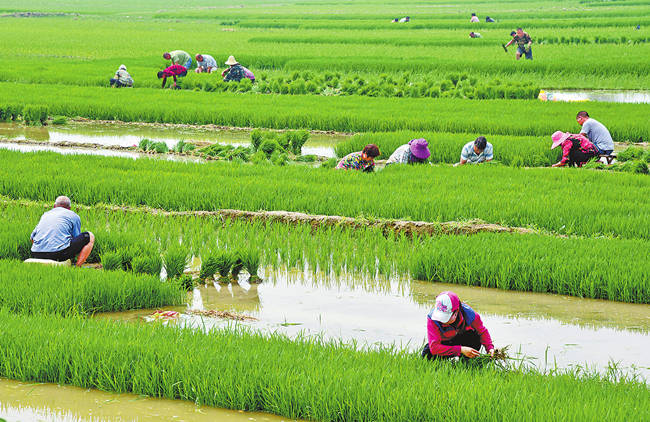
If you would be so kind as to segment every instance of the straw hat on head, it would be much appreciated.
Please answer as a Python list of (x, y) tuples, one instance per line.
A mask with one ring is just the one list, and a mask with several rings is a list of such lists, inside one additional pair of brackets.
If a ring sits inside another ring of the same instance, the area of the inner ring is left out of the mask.
[(225, 63), (226, 65), (231, 66), (238, 64), (240, 64), (235, 60), (234, 56), (231, 55)]

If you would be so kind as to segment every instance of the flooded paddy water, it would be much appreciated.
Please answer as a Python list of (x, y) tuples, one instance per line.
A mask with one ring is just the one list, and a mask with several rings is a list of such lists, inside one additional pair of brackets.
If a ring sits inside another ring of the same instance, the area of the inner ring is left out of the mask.
[[(196, 126), (141, 124), (81, 122), (70, 122), (69, 124), (57, 126), (29, 127), (6, 123), (0, 123), (0, 138), (13, 143), (19, 141), (37, 141), (42, 142), (43, 146), (72, 148), (72, 144), (79, 151), (84, 144), (96, 150), (107, 150), (102, 155), (109, 155), (108, 151), (117, 152), (112, 150), (118, 148), (130, 148), (138, 145), (141, 139), (145, 138), (155, 142), (165, 142), (171, 149), (180, 140), (193, 143), (199, 146), (205, 146), (213, 143), (228, 144), (235, 146), (250, 146), (250, 131), (242, 129), (218, 129)], [(312, 154), (327, 157), (334, 157), (334, 145), (349, 136), (341, 134), (311, 133), (309, 141), (302, 147), (303, 155)], [(139, 156), (136, 152), (132, 151), (127, 154), (135, 159)], [(4, 142), (0, 147), (5, 149), (8, 142)], [(125, 155), (128, 151), (119, 151)]]
[(96, 390), (51, 384), (31, 383), (0, 379), (0, 419), (9, 422), (44, 421), (51, 422), (76, 422), (133, 421), (141, 422), (174, 421), (210, 422), (215, 421), (238, 422), (280, 422), (288, 419), (269, 414), (222, 409), (203, 406), (199, 407), (189, 401), (158, 399), (132, 394), (109, 393)]
[(589, 101), (602, 102), (627, 103), (650, 103), (650, 91), (607, 90), (556, 90), (551, 89), (547, 90), (542, 90), (539, 95), (539, 99), (543, 101), (576, 102), (585, 102)]
[[(249, 284), (244, 280), (230, 285), (214, 284), (197, 288), (189, 295), (187, 306), (164, 309), (179, 311), (181, 316), (168, 324), (205, 329), (220, 327), (236, 323), (227, 319), (205, 317), (192, 312), (210, 310), (229, 311), (254, 317), (257, 321), (235, 322), (262, 331), (283, 333), (289, 336), (313, 335), (332, 340), (354, 341), (361, 347), (392, 344), (415, 351), (421, 348), (426, 338), (426, 316), (440, 291), (455, 290), (462, 299), (480, 313), (494, 340), (496, 347), (510, 346), (510, 351), (525, 356), (540, 369), (581, 367), (605, 372), (611, 361), (627, 373), (635, 373), (647, 381), (650, 377), (650, 306), (545, 294), (515, 292), (475, 287), (404, 280), (381, 280), (347, 276), (316, 276), (310, 271), (266, 271), (262, 284)], [(125, 320), (145, 320), (152, 310), (104, 314), (97, 317)]]

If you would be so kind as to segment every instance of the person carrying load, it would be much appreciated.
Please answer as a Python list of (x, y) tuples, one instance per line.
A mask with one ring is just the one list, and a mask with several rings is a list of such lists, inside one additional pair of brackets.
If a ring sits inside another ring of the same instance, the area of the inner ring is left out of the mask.
[(510, 35), (513, 37), (506, 45), (502, 45), (507, 53), (507, 47), (516, 42), (518, 46), (517, 48), (516, 59), (519, 60), (523, 54), (527, 60), (533, 60), (532, 51), (532, 40), (530, 36), (520, 28), (517, 28), (516, 32), (512, 31)]
[(172, 65), (179, 65), (184, 66), (188, 71), (192, 64), (192, 60), (190, 55), (186, 52), (182, 50), (175, 50), (173, 51), (164, 53), (162, 57), (166, 60), (171, 60)]
[(187, 75), (187, 69), (183, 65), (174, 65), (170, 66), (163, 70), (158, 72), (156, 76), (160, 79), (163, 79), (162, 84), (162, 88), (165, 88), (167, 77), (173, 77), (174, 82), (172, 86), (172, 90), (178, 88), (177, 83), (177, 77), (183, 77)]
[(247, 78), (251, 80), (251, 82), (255, 82), (255, 76), (251, 71), (244, 67), (235, 60), (234, 56), (229, 56), (228, 60), (224, 63), (228, 66), (222, 73), (223, 81), (225, 82), (234, 81), (239, 82), (242, 78)]
[(465, 303), (461, 302), (457, 294), (451, 291), (447, 291), (439, 294), (436, 299), (434, 307), (427, 316), (427, 334), (428, 342), (421, 351), (421, 356), (429, 360), (434, 359), (458, 357), (474, 358), (480, 355), (481, 345), (492, 357), (494, 353), (494, 346), (488, 330), (483, 324), (480, 315)]
[(80, 217), (71, 210), (71, 200), (65, 196), (58, 196), (55, 201), (54, 208), (44, 213), (30, 236), (31, 244), (31, 258), (51, 260), (60, 262), (73, 259), (78, 253), (77, 266), (82, 266), (85, 262), (93, 249), (95, 237), (92, 232), (80, 232)]
[(430, 155), (427, 141), (422, 138), (414, 139), (403, 145), (397, 148), (389, 158), (386, 163), (387, 166), (393, 164), (415, 164), (424, 163)]
[(344, 170), (360, 170), (364, 172), (374, 172), (374, 158), (380, 155), (379, 148), (373, 144), (367, 144), (361, 152), (354, 152), (347, 155), (340, 160), (336, 167), (337, 170), (343, 169)]
[(118, 88), (123, 87), (133, 87), (133, 80), (131, 76), (127, 71), (126, 65), (122, 64), (115, 73), (114, 78), (110, 79), (110, 86)]
[(203, 54), (196, 54), (195, 58), (197, 62), (197, 67), (195, 70), (196, 73), (210, 73), (215, 72), (218, 68), (217, 62), (211, 55)]
[(598, 156), (598, 151), (594, 145), (582, 134), (573, 134), (566, 132), (556, 131), (552, 136), (553, 143), (550, 149), (553, 149), (561, 145), (562, 147), (562, 156), (559, 162), (552, 165), (552, 167), (561, 167), (567, 165), (580, 167), (591, 159)]

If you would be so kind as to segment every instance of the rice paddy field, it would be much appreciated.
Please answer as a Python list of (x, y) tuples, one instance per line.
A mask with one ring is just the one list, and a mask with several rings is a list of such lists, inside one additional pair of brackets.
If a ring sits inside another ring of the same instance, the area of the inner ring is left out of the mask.
[[(443, 1), (207, 0), (170, 1), (0, 0), (1, 43), (0, 96), (0, 387), (0, 421), (239, 420), (386, 421), (477, 421), (564, 420), (587, 421), (644, 420), (650, 413), (650, 147), (650, 3), (636, 0)], [(425, 361), (419, 355), (426, 338), (427, 313), (444, 290), (454, 290), (479, 313), (505, 359), (491, 360), (484, 349), (477, 359)], [(23, 263), (30, 255), (30, 233), (58, 195), (70, 196), (73, 210), (97, 240), (86, 264), (80, 268)], [(607, 126), (615, 143), (615, 164), (590, 163), (583, 168), (552, 168), (560, 153), (550, 149), (553, 131), (580, 132), (575, 116), (582, 109)], [(220, 69), (216, 74), (194, 73), (195, 61), (176, 89), (163, 89), (156, 73), (170, 64), (161, 55), (174, 49), (214, 56)], [(382, 166), (395, 149), (414, 138), (426, 138), (432, 155), (423, 166)], [(381, 149), (375, 173), (333, 170), (338, 160), (372, 142)], [(494, 163), (454, 168), (464, 144), (484, 135), (494, 147)], [(516, 46), (502, 48), (518, 26), (531, 34), (533, 60), (515, 60)], [(220, 73), (231, 54), (255, 74), (255, 81), (223, 82)], [(134, 80), (133, 88), (112, 89), (108, 82), (123, 63)], [(549, 92), (585, 93), (596, 101), (555, 101)], [(613, 92), (636, 102), (616, 102)]]

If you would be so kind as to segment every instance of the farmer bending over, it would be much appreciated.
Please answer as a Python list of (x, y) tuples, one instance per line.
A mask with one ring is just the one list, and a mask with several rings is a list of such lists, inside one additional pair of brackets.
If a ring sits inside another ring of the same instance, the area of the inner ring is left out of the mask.
[(180, 65), (184, 66), (188, 71), (191, 66), (192, 62), (191, 56), (186, 52), (182, 50), (176, 50), (164, 53), (162, 57), (166, 60), (171, 60), (172, 65)]
[(493, 158), (493, 146), (482, 136), (478, 136), (475, 140), (465, 144), (461, 152), (460, 162), (454, 165), (456, 166), (468, 163), (473, 164), (479, 164), (483, 162), (490, 162)]
[(581, 167), (582, 165), (598, 155), (598, 151), (594, 145), (582, 134), (578, 134), (564, 133), (560, 131), (556, 131), (552, 136), (553, 143), (550, 149), (553, 149), (561, 145), (562, 147), (562, 159), (557, 163), (552, 165), (552, 167), (559, 167), (567, 165)]
[(598, 121), (589, 117), (589, 114), (585, 111), (581, 111), (576, 115), (576, 120), (582, 127), (580, 134), (585, 135), (596, 148), (599, 154), (610, 155), (614, 149), (614, 143), (610, 133), (604, 125)]
[(160, 79), (163, 79), (162, 84), (162, 88), (165, 88), (167, 77), (173, 77), (174, 82), (172, 86), (173, 90), (177, 88), (177, 77), (183, 77), (187, 75), (187, 70), (184, 66), (178, 65), (172, 65), (163, 70), (158, 72), (156, 76)]
[(211, 73), (217, 70), (218, 66), (216, 60), (212, 56), (208, 55), (196, 54), (195, 58), (197, 62), (197, 67), (195, 71), (197, 73)]
[(95, 238), (92, 232), (80, 232), (80, 218), (77, 214), (70, 210), (71, 202), (67, 196), (58, 196), (53, 209), (44, 213), (30, 237), (32, 243), (31, 252), (32, 258), (60, 261), (72, 260), (78, 253), (77, 266), (83, 265), (93, 248)]
[(354, 170), (360, 170), (364, 172), (374, 172), (374, 158), (380, 155), (379, 148), (373, 144), (367, 144), (361, 152), (354, 152), (347, 155), (340, 160), (335, 169)]
[(251, 71), (244, 67), (235, 60), (234, 56), (229, 56), (228, 60), (224, 63), (228, 66), (222, 73), (223, 81), (225, 82), (234, 81), (239, 82), (242, 78), (247, 78), (251, 80), (251, 82), (255, 82), (255, 76)]
[(413, 164), (424, 163), (430, 155), (427, 141), (422, 138), (414, 139), (396, 149), (386, 162), (386, 165), (397, 164)]
[(481, 344), (492, 357), (494, 353), (494, 347), (489, 332), (483, 324), (479, 315), (467, 304), (460, 302), (459, 298), (454, 292), (446, 291), (437, 296), (434, 307), (427, 316), (427, 327), (428, 343), (423, 349), (421, 354), (423, 358), (449, 358), (462, 355), (468, 358), (474, 358), (480, 355)]
[(114, 78), (110, 79), (110, 85), (118, 88), (123, 87), (133, 87), (133, 80), (131, 76), (127, 71), (126, 66), (122, 64), (116, 72)]
[(519, 60), (523, 54), (527, 58), (525, 59), (533, 60), (532, 51), (532, 40), (530, 36), (520, 28), (517, 28), (516, 32), (511, 32), (512, 39), (505, 46), (505, 48), (516, 42), (518, 46), (517, 48), (516, 59)]

